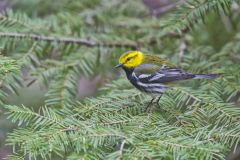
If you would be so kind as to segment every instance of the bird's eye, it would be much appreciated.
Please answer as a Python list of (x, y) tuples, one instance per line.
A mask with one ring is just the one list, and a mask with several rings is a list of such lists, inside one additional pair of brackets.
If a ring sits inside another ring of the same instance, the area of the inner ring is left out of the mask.
[(132, 58), (128, 57), (130, 58), (127, 58), (127, 62), (128, 61)]

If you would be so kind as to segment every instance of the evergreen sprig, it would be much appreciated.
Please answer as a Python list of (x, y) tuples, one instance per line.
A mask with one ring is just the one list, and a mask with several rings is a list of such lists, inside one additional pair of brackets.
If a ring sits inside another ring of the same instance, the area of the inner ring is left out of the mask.
[[(9, 119), (18, 124), (18, 128), (8, 133), (7, 144), (13, 146), (13, 153), (8, 159), (173, 159), (225, 159), (230, 151), (237, 151), (240, 138), (240, 127), (239, 122), (240, 112), (239, 103), (240, 87), (239, 62), (240, 58), (239, 13), (236, 11), (240, 1), (226, 0), (187, 0), (182, 3), (177, 3), (176, 9), (158, 18), (148, 16), (147, 8), (139, 1), (115, 0), (111, 1), (89, 0), (67, 2), (62, 0), (56, 5), (46, 1), (23, 0), (15, 3), (19, 6), (12, 10), (8, 10), (0, 14), (0, 31), (1, 53), (0, 66), (1, 84), (0, 100)], [(165, 93), (151, 115), (143, 112), (151, 98), (134, 89), (124, 77), (118, 76), (119, 72), (112, 69), (121, 53), (130, 49), (140, 49), (144, 52), (151, 53), (170, 58), (173, 63), (178, 64), (187, 71), (195, 73), (216, 73), (220, 75), (216, 79), (188, 81), (174, 86)], [(46, 90), (44, 104), (37, 109), (26, 105), (6, 105), (7, 95), (19, 93), (19, 88), (28, 87), (37, 82), (41, 85), (45, 84)], [(94, 97), (78, 98), (79, 87), (78, 78), (99, 79), (96, 86), (98, 90)], [(25, 6), (35, 5), (39, 3), (43, 4), (35, 10)], [(232, 30), (227, 30), (224, 25), (226, 21)], [(184, 42), (185, 48), (180, 54), (181, 46)], [(180, 56), (183, 61), (179, 60)]]

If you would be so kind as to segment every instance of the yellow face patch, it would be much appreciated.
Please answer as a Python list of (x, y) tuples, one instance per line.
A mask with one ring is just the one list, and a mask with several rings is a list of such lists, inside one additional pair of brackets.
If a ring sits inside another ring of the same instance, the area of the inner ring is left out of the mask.
[(143, 58), (143, 53), (139, 51), (131, 51), (124, 53), (119, 59), (119, 64), (121, 64), (125, 67), (130, 68), (136, 67), (142, 64)]

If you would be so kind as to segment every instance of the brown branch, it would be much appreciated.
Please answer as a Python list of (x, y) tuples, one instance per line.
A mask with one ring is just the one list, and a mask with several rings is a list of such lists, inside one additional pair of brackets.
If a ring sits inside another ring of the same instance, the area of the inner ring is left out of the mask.
[(236, 12), (236, 13), (240, 14), (240, 5), (235, 1), (233, 1), (231, 7), (232, 11)]
[(123, 158), (123, 154), (124, 146), (126, 142), (126, 140), (124, 139), (121, 144), (120, 147), (119, 151), (120, 153), (120, 158), (118, 159), (122, 160)]
[(138, 49), (139, 47), (138, 43), (121, 43), (117, 42), (101, 43), (91, 40), (79, 38), (69, 37), (56, 37), (40, 35), (32, 34), (17, 33), (5, 32), (0, 32), (0, 37), (13, 38), (17, 38), (24, 39), (28, 38), (33, 40), (40, 41), (54, 42), (63, 43), (74, 43), (79, 45), (83, 45), (89, 47), (94, 47), (103, 46), (113, 48), (111, 47), (116, 47), (121, 48), (121, 47), (125, 48)]
[(183, 37), (180, 44), (178, 56), (179, 56), (179, 64), (180, 64), (184, 61), (184, 57), (183, 59), (185, 53), (187, 50), (187, 42), (185, 38)]
[(151, 14), (153, 16), (157, 16), (168, 12), (174, 9), (179, 5), (182, 5), (185, 1), (186, 0), (181, 0), (175, 3), (170, 3), (164, 6), (162, 6), (158, 8), (152, 9)]

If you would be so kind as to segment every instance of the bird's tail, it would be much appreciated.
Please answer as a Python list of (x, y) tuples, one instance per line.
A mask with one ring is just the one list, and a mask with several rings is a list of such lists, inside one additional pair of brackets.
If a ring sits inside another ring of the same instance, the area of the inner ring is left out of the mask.
[(194, 78), (195, 79), (200, 79), (211, 78), (215, 78), (219, 75), (217, 74), (196, 74)]

